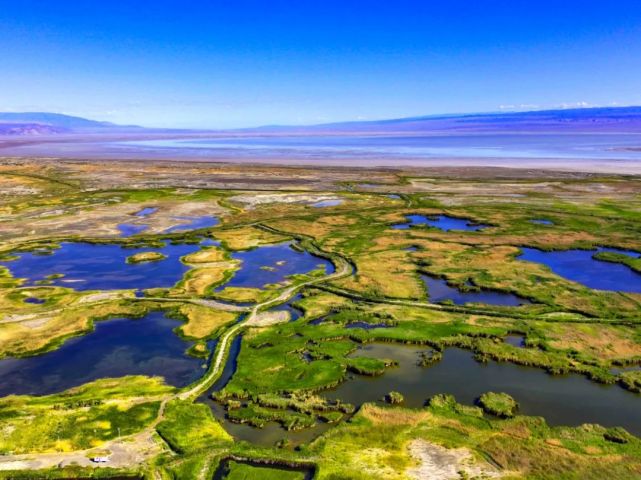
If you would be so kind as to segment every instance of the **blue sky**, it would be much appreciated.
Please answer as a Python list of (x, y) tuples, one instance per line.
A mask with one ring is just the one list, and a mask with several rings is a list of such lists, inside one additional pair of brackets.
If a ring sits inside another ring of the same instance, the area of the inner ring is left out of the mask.
[(119, 0), (0, 0), (0, 111), (55, 111), (124, 123), (185, 127), (233, 127), (269, 124), (303, 124), (347, 120), (388, 118), (441, 113), (487, 111), (581, 105), (641, 104), (641, 2), (589, 0), (436, 1), (232, 0), (227, 1)]

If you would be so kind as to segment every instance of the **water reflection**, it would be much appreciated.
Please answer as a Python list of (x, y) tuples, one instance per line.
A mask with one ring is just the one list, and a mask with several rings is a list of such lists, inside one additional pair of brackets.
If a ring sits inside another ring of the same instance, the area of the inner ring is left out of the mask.
[(411, 214), (413, 215), (406, 215), (408, 222), (392, 225), (392, 228), (397, 229), (408, 229), (412, 226), (427, 226), (439, 229), (443, 231), (459, 230), (462, 231), (478, 231), (488, 227), (490, 225), (477, 224), (468, 219), (453, 217), (441, 214), (434, 217), (424, 216), (426, 215)]
[(610, 248), (600, 248), (593, 250), (543, 251), (538, 249), (522, 247), (522, 254), (517, 258), (520, 260), (540, 263), (545, 265), (558, 275), (572, 281), (580, 283), (587, 287), (599, 290), (622, 291), (626, 292), (641, 293), (641, 275), (624, 264), (602, 261), (593, 257), (596, 252), (611, 252), (628, 256), (634, 258), (639, 258), (640, 254), (634, 251)]
[(41, 395), (59, 392), (98, 379), (137, 375), (163, 376), (168, 384), (179, 386), (185, 386), (203, 375), (203, 361), (189, 356), (185, 353), (191, 344), (180, 339), (172, 330), (181, 325), (175, 320), (167, 318), (162, 312), (153, 312), (139, 319), (122, 318), (96, 322), (95, 331), (84, 336), (67, 340), (59, 349), (33, 357), (23, 358), (11, 358), (0, 360), (0, 396), (15, 394), (34, 394)]

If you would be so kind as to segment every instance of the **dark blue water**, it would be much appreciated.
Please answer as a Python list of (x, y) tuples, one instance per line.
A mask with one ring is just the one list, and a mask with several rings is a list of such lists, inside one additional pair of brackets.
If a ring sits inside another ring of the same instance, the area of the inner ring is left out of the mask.
[(434, 303), (450, 300), (457, 305), (462, 305), (466, 303), (482, 303), (490, 305), (507, 306), (518, 306), (531, 303), (527, 300), (510, 293), (486, 290), (464, 292), (448, 285), (444, 279), (437, 278), (426, 275), (421, 276), (427, 287), (430, 301)]
[(425, 225), (431, 227), (437, 228), (444, 231), (456, 230), (467, 231), (478, 231), (488, 227), (488, 225), (474, 224), (468, 219), (457, 218), (445, 215), (439, 215), (433, 218), (422, 215), (412, 214), (414, 215), (407, 215), (408, 222), (400, 224), (396, 224), (391, 227), (395, 229), (407, 229), (413, 225), (418, 226)]
[(217, 289), (218, 291), (228, 287), (262, 288), (264, 285), (282, 282), (288, 275), (301, 274), (317, 269), (319, 265), (324, 266), (327, 273), (331, 273), (335, 270), (333, 264), (325, 259), (314, 256), (307, 252), (300, 252), (291, 248), (289, 243), (265, 246), (250, 250), (231, 253), (232, 257), (242, 262), (240, 270), (236, 271), (231, 280)]
[[(54, 250), (51, 255), (40, 255), (32, 253), (20, 253), (15, 261), (0, 262), (0, 264), (8, 267), (14, 277), (27, 279), (26, 285), (33, 285), (51, 274), (64, 274), (64, 277), (51, 280), (53, 285), (70, 287), (77, 290), (136, 289), (143, 289), (159, 287), (170, 287), (177, 283), (189, 268), (180, 262), (180, 257), (198, 250), (200, 245), (166, 245), (161, 248), (124, 248), (118, 245), (108, 244), (99, 245), (77, 242), (63, 242), (59, 249)], [(161, 261), (132, 264), (126, 264), (126, 258), (134, 254), (147, 251), (159, 251), (169, 257)]]
[(180, 220), (186, 220), (189, 222), (186, 224), (176, 225), (165, 230), (164, 234), (165, 233), (179, 232), (213, 227), (219, 223), (218, 218), (211, 216), (203, 216), (199, 217), (175, 217), (175, 219)]
[(170, 319), (160, 312), (153, 312), (140, 319), (116, 319), (97, 322), (95, 331), (87, 335), (68, 340), (59, 349), (35, 357), (0, 360), (0, 396), (15, 394), (48, 394), (57, 392), (101, 378), (118, 377), (135, 374), (164, 377), (167, 383), (176, 386), (184, 386), (194, 381), (203, 374), (203, 361), (184, 354), (191, 344), (182, 340), (171, 331), (180, 324), (175, 320)]
[(24, 300), (25, 303), (34, 304), (44, 304), (46, 300), (42, 299), (33, 297), (29, 297)]
[(601, 248), (594, 250), (577, 250), (555, 251), (548, 252), (532, 248), (523, 247), (519, 260), (535, 262), (546, 265), (556, 274), (569, 280), (580, 283), (592, 289), (641, 293), (641, 275), (623, 264), (601, 261), (592, 257), (595, 253), (601, 251), (608, 251), (625, 254), (638, 259), (641, 254), (637, 252), (625, 250), (608, 248)]
[(552, 225), (555, 223), (550, 220), (546, 219), (533, 219), (529, 221), (534, 224), (545, 225)]

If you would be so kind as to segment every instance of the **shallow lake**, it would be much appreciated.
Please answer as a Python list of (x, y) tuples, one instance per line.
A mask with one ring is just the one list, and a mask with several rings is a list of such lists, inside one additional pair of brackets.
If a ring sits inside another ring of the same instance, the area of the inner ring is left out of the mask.
[(486, 290), (465, 292), (448, 285), (444, 279), (437, 278), (426, 275), (421, 276), (428, 290), (428, 296), (431, 302), (436, 303), (447, 300), (451, 300), (455, 305), (462, 305), (466, 303), (482, 303), (490, 305), (507, 306), (518, 306), (531, 303), (526, 299), (522, 298), (510, 293)]
[[(447, 160), (448, 165), (452, 164), (452, 159), (466, 159), (464, 165), (477, 164), (478, 158), (505, 159), (514, 164), (514, 159), (547, 159), (549, 164), (558, 164), (558, 159), (573, 159), (579, 164), (587, 159), (622, 159), (639, 160), (640, 154), (628, 147), (638, 147), (638, 134), (582, 133), (483, 133), (478, 134), (470, 133), (414, 136), (376, 135), (320, 135), (316, 132), (312, 135), (300, 135), (183, 139), (166, 139), (120, 142), (112, 145), (120, 148), (127, 147), (137, 153), (161, 150), (179, 151), (181, 158), (229, 158), (234, 157), (258, 159), (275, 158), (317, 161), (321, 158), (326, 162), (335, 160), (334, 164), (346, 164), (346, 159), (369, 159), (373, 164), (398, 166), (400, 159), (430, 160), (435, 158)], [(381, 162), (381, 158), (388, 158), (388, 162)]]
[(217, 289), (219, 291), (227, 287), (261, 288), (265, 285), (278, 283), (284, 281), (290, 275), (307, 273), (324, 265), (326, 273), (331, 273), (335, 270), (333, 264), (326, 259), (314, 256), (307, 252), (300, 252), (291, 248), (290, 243), (282, 243), (282, 244), (263, 246), (252, 250), (242, 251), (232, 253), (232, 258), (242, 261), (240, 270), (237, 270), (231, 280)]
[(397, 229), (409, 229), (411, 225), (419, 226), (423, 225), (439, 229), (443, 231), (459, 230), (462, 231), (478, 231), (488, 227), (488, 225), (478, 224), (473, 223), (468, 219), (453, 217), (446, 215), (438, 215), (434, 217), (425, 216), (423, 215), (414, 214), (410, 215), (406, 215), (408, 222), (392, 225), (392, 228)]
[(0, 396), (15, 394), (46, 394), (58, 392), (101, 378), (116, 377), (135, 374), (164, 377), (167, 383), (176, 386), (184, 386), (194, 381), (202, 375), (204, 361), (187, 355), (185, 351), (190, 347), (190, 343), (180, 339), (172, 330), (180, 325), (178, 321), (168, 318), (161, 312), (153, 312), (139, 319), (122, 318), (96, 322), (95, 331), (84, 336), (67, 340), (59, 349), (33, 357), (0, 359)]
[[(64, 277), (52, 279), (49, 284), (73, 288), (77, 290), (112, 289), (143, 289), (159, 287), (171, 287), (180, 280), (189, 267), (180, 262), (180, 257), (200, 249), (199, 245), (189, 245), (185, 244), (175, 245), (168, 244), (161, 248), (126, 248), (113, 244), (93, 244), (78, 242), (62, 242), (60, 247), (45, 255), (34, 252), (20, 253), (15, 261), (0, 262), (0, 265), (7, 266), (14, 277), (27, 279), (26, 285), (33, 285), (51, 275), (62, 274)], [(126, 258), (134, 254), (149, 251), (160, 251), (168, 257), (160, 261), (131, 264), (126, 263)]]
[(391, 391), (398, 391), (404, 395), (406, 407), (421, 407), (427, 398), (439, 393), (453, 394), (460, 403), (471, 404), (485, 391), (506, 392), (519, 401), (521, 414), (543, 416), (551, 425), (578, 425), (584, 423), (598, 423), (605, 426), (621, 426), (637, 435), (641, 435), (641, 395), (631, 393), (616, 385), (604, 386), (591, 381), (579, 375), (552, 376), (540, 369), (490, 361), (487, 365), (476, 362), (471, 352), (456, 348), (446, 349), (442, 360), (428, 367), (417, 366), (420, 351), (426, 351), (427, 347), (390, 344), (370, 344), (359, 349), (355, 355), (397, 360), (400, 366), (391, 368), (381, 376), (376, 377), (356, 376), (324, 394), (331, 399), (340, 399), (356, 405), (381, 399)]
[(533, 248), (521, 247), (522, 253), (517, 259), (544, 264), (556, 274), (569, 280), (580, 283), (592, 289), (641, 293), (641, 275), (628, 267), (622, 264), (603, 261), (593, 258), (594, 253), (606, 251), (624, 254), (637, 258), (641, 255), (637, 252), (610, 248), (600, 248), (593, 250), (544, 251)]

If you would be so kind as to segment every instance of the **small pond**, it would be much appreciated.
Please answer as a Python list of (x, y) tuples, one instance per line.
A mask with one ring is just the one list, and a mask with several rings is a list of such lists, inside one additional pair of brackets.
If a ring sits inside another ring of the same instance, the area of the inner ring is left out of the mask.
[(319, 208), (337, 206), (342, 204), (344, 200), (340, 199), (331, 199), (329, 200), (325, 200), (321, 201), (311, 204), (312, 207)]
[(41, 395), (59, 392), (101, 378), (118, 377), (133, 375), (163, 376), (168, 384), (181, 387), (193, 382), (203, 374), (203, 360), (189, 356), (185, 353), (191, 344), (180, 339), (172, 330), (181, 324), (159, 312), (152, 312), (139, 319), (120, 318), (96, 322), (94, 332), (67, 340), (59, 349), (33, 357), (0, 359), (0, 396), (15, 394), (34, 394)]
[(355, 376), (324, 395), (331, 399), (340, 399), (356, 405), (379, 400), (392, 390), (404, 394), (406, 407), (421, 407), (427, 398), (439, 393), (453, 394), (460, 403), (473, 404), (480, 394), (490, 391), (509, 393), (520, 403), (520, 414), (543, 416), (551, 425), (577, 425), (585, 423), (598, 423), (605, 426), (621, 426), (637, 435), (641, 435), (641, 395), (631, 393), (616, 385), (604, 386), (591, 381), (580, 375), (551, 376), (541, 369), (491, 361), (486, 364), (476, 363), (471, 352), (456, 348), (450, 348), (445, 351), (442, 360), (429, 367), (421, 367), (416, 364), (420, 353), (428, 347), (388, 344), (369, 344), (357, 351), (355, 355), (396, 360), (400, 366), (390, 368), (384, 375), (376, 377)]
[(135, 216), (140, 217), (146, 217), (151, 215), (157, 211), (159, 209), (156, 207), (145, 207), (139, 211), (134, 214)]
[(453, 230), (462, 231), (478, 231), (490, 226), (488, 225), (473, 223), (470, 219), (459, 218), (441, 214), (433, 217), (423, 215), (413, 214), (411, 215), (406, 215), (408, 222), (392, 225), (392, 228), (397, 229), (408, 229), (412, 226), (427, 226), (439, 229), (443, 231), (449, 231)]
[(593, 255), (598, 252), (612, 252), (627, 255), (638, 259), (641, 254), (633, 251), (609, 248), (600, 248), (593, 250), (544, 251), (533, 248), (521, 247), (522, 253), (517, 259), (544, 264), (556, 274), (569, 280), (577, 282), (592, 289), (641, 293), (641, 274), (636, 272), (624, 264), (610, 262), (594, 259)]
[(534, 219), (530, 220), (530, 223), (542, 225), (553, 225), (554, 223), (553, 221), (546, 219)]
[[(180, 262), (180, 258), (199, 249), (199, 245), (180, 244), (176, 245), (167, 244), (161, 248), (125, 248), (116, 244), (94, 244), (78, 242), (62, 242), (59, 249), (52, 250), (50, 254), (35, 252), (19, 253), (17, 259), (0, 263), (8, 268), (14, 277), (27, 279), (25, 285), (37, 285), (40, 281), (53, 285), (69, 287), (77, 290), (142, 289), (161, 287), (171, 287), (180, 280), (189, 267)], [(168, 257), (160, 261), (131, 264), (126, 263), (126, 258), (138, 252), (159, 251)], [(47, 279), (51, 275), (63, 275), (62, 277)]]
[(227, 287), (261, 288), (268, 284), (273, 284), (285, 281), (287, 276), (306, 273), (323, 266), (327, 274), (334, 271), (334, 265), (326, 259), (314, 256), (307, 252), (302, 252), (292, 249), (290, 243), (281, 243), (281, 244), (262, 246), (251, 250), (232, 252), (232, 258), (242, 261), (241, 267), (228, 282), (217, 289), (219, 291)]
[(520, 334), (510, 334), (505, 337), (504, 341), (508, 344), (515, 347), (521, 348), (525, 347), (525, 336)]
[(446, 280), (426, 275), (421, 275), (428, 291), (428, 296), (431, 302), (436, 303), (448, 300), (452, 301), (456, 305), (462, 305), (466, 303), (482, 303), (490, 305), (505, 306), (518, 306), (531, 303), (526, 299), (522, 298), (510, 293), (489, 290), (473, 291), (462, 291), (447, 284)]
[(24, 301), (25, 303), (34, 304), (44, 304), (46, 300), (44, 299), (33, 297), (27, 297), (29, 298), (25, 298)]
[(256, 428), (249, 425), (236, 423), (229, 421), (226, 417), (226, 412), (223, 406), (209, 398), (203, 396), (198, 400), (210, 407), (214, 415), (228, 433), (233, 436), (236, 440), (249, 442), (255, 444), (265, 446), (273, 446), (281, 440), (286, 439), (294, 446), (309, 442), (334, 426), (336, 424), (324, 423), (319, 422), (315, 427), (299, 430), (287, 431), (278, 424), (274, 422), (267, 423), (263, 428)]

